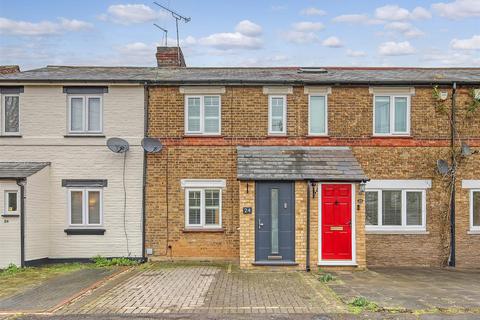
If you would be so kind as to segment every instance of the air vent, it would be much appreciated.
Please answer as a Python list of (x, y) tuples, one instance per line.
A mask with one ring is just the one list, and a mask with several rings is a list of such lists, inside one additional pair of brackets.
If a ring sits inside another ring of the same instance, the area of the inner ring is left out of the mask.
[(329, 72), (327, 70), (323, 68), (308, 67), (306, 68), (301, 68), (297, 71), (300, 73), (319, 73), (321, 74)]

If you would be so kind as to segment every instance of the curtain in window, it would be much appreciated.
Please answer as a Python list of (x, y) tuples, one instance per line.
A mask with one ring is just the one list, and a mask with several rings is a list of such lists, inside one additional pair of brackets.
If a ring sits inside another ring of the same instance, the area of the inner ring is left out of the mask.
[(480, 191), (476, 192), (473, 192), (473, 226), (478, 227), (480, 227)]
[(385, 97), (379, 96), (375, 98), (375, 133), (390, 133), (390, 97)]
[(72, 191), (71, 194), (71, 223), (74, 224), (82, 224), (83, 222), (83, 192), (81, 191)]
[(188, 114), (188, 121), (187, 128), (189, 132), (196, 132), (200, 131), (200, 98), (188, 98), (187, 110)]
[(401, 219), (402, 205), (402, 191), (382, 191), (382, 198), (383, 214), (382, 212), (383, 225), (397, 226), (402, 225)]
[(83, 98), (72, 98), (71, 101), (71, 130), (74, 131), (83, 131)]
[(218, 96), (205, 96), (204, 99), (204, 129), (205, 133), (219, 133), (220, 107), (220, 100)]
[(7, 211), (10, 212), (16, 212), (18, 211), (17, 194), (16, 192), (8, 192), (7, 195)]
[(218, 225), (220, 224), (219, 217), (220, 219), (219, 210), (220, 198), (220, 194), (218, 190), (205, 190), (205, 224), (208, 225)]
[(283, 116), (284, 112), (283, 107), (284, 109), (283, 100), (285, 99), (278, 97), (280, 98), (272, 98), (271, 103), (271, 122), (272, 120), (271, 128), (273, 132), (283, 132), (284, 126), (284, 121)]
[(313, 134), (321, 134), (325, 133), (326, 116), (325, 103), (325, 96), (311, 96), (310, 99), (309, 122), (310, 120), (310, 132)]
[(89, 191), (88, 194), (88, 223), (91, 224), (100, 224), (100, 192), (96, 191)]
[(10, 133), (20, 132), (19, 131), (19, 97), (17, 96), (6, 96), (5, 99), (5, 132)]
[(369, 225), (378, 225), (378, 192), (374, 191), (376, 192), (366, 192), (365, 196), (366, 212), (366, 224)]
[(101, 131), (101, 107), (100, 98), (89, 98), (88, 101), (88, 131), (92, 131), (97, 132)]
[(405, 97), (396, 97), (395, 100), (395, 125), (394, 123), (395, 132), (407, 132), (407, 98)]
[(190, 191), (188, 192), (189, 200), (189, 206), (188, 210), (189, 214), (188, 218), (189, 224), (194, 225), (199, 225), (201, 222), (201, 192), (199, 191)]
[(406, 192), (406, 211), (407, 209), (406, 216), (407, 219), (406, 224), (409, 225), (422, 225), (422, 192)]

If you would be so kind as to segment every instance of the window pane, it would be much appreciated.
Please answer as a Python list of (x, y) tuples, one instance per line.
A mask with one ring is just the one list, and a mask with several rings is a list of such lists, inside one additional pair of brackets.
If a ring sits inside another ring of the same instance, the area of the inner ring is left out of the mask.
[(274, 118), (272, 118), (272, 132), (283, 132), (283, 118), (278, 119)]
[(412, 226), (422, 226), (422, 192), (406, 192), (407, 209), (406, 216), (407, 214), (406, 220), (407, 218), (406, 224)]
[(71, 130), (74, 131), (83, 131), (83, 98), (72, 98), (71, 101)]
[(5, 132), (13, 133), (15, 132), (19, 132), (19, 97), (17, 96), (6, 96), (5, 99)]
[(220, 203), (220, 191), (218, 190), (205, 190), (205, 224), (208, 225), (219, 225), (220, 223), (219, 205)]
[(320, 133), (325, 133), (325, 97), (321, 96), (310, 96), (310, 108), (309, 113), (310, 129), (311, 133), (322, 134)]
[(478, 227), (480, 227), (480, 193), (478, 190), (477, 192), (473, 192), (473, 226)]
[(405, 97), (398, 97), (396, 98), (395, 99), (395, 132), (406, 132), (407, 130), (407, 98)]
[(16, 192), (8, 192), (7, 195), (7, 211), (10, 212), (16, 212), (18, 211), (17, 194)]
[(89, 191), (88, 194), (88, 209), (89, 207), (88, 216), (88, 223), (91, 224), (100, 224), (100, 192), (96, 191)]
[(219, 113), (220, 109), (220, 101), (218, 96), (205, 96), (204, 99), (205, 126), (204, 131), (207, 133), (218, 133), (219, 129), (219, 121), (220, 117)]
[(365, 195), (366, 201), (365, 199), (366, 205), (366, 225), (378, 225), (378, 192), (366, 192)]
[(201, 210), (200, 206), (201, 196), (201, 192), (199, 191), (190, 191), (188, 192), (189, 202), (189, 206), (188, 210), (189, 214), (188, 218), (189, 224), (197, 224), (197, 225), (201, 223)]
[(188, 120), (187, 131), (192, 132), (196, 132), (200, 131), (200, 98), (188, 98)]
[(100, 98), (89, 98), (88, 100), (89, 104), (88, 113), (88, 131), (93, 131), (97, 132), (101, 131), (101, 107)]
[(380, 96), (375, 98), (375, 133), (390, 133), (390, 97), (382, 97)]
[(271, 107), (272, 105), (272, 116), (275, 117), (283, 117), (283, 98), (272, 98)]
[(382, 205), (383, 209), (382, 211), (383, 225), (390, 226), (398, 226), (402, 224), (401, 221), (401, 201), (402, 191), (382, 191)]
[(71, 223), (74, 224), (82, 224), (83, 222), (82, 216), (83, 206), (83, 192), (81, 191), (72, 191), (71, 194)]
[(278, 237), (279, 237), (278, 219), (279, 189), (271, 189), (271, 253), (274, 254), (278, 254), (279, 252), (279, 241)]

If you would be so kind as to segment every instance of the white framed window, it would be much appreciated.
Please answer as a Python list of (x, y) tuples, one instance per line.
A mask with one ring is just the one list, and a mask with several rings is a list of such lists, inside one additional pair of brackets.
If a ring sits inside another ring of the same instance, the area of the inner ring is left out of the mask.
[(286, 135), (286, 118), (287, 112), (286, 95), (269, 95), (269, 120), (268, 133), (274, 135)]
[(101, 226), (103, 223), (103, 190), (98, 188), (73, 188), (68, 190), (68, 207), (69, 225), (74, 227), (79, 226), (79, 227), (92, 226)]
[(365, 193), (366, 227), (366, 231), (426, 231), (426, 190), (412, 189), (367, 189)]
[(315, 95), (311, 94), (313, 95), (309, 95), (309, 106), (309, 135), (320, 136), (327, 135), (328, 129), (328, 118), (327, 95)]
[(18, 94), (3, 94), (1, 97), (1, 111), (0, 115), (1, 123), (1, 135), (20, 135), (20, 109), (19, 102), (20, 98)]
[(18, 215), (19, 213), (19, 209), (20, 203), (19, 194), (17, 190), (10, 191), (6, 190), (4, 196), (4, 204), (5, 208), (4, 209), (4, 215)]
[(189, 95), (185, 97), (185, 134), (219, 135), (221, 132), (221, 99), (220, 95), (199, 95), (197, 96)]
[(374, 111), (373, 115), (374, 129), (374, 135), (379, 136), (404, 135), (410, 135), (410, 95), (374, 95)]
[(470, 192), (470, 230), (472, 231), (476, 231), (480, 232), (480, 189), (471, 189)]
[(103, 100), (101, 95), (71, 95), (67, 97), (69, 102), (68, 111), (69, 132), (75, 134), (97, 134), (103, 132)]
[(222, 193), (221, 189), (211, 188), (185, 188), (185, 226), (188, 228), (221, 228), (222, 224)]

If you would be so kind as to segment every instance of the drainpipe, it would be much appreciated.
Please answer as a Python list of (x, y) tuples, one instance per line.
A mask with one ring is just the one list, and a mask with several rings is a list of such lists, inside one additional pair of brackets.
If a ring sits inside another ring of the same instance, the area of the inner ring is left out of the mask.
[[(146, 237), (146, 190), (147, 168), (147, 152), (143, 149), (143, 177), (142, 200), (142, 259), (145, 263), (146, 259), (147, 261), (145, 245)], [(148, 84), (144, 82), (144, 137), (148, 137), (148, 115), (149, 107), (148, 109), (149, 103), (149, 91)]]
[(452, 91), (452, 98), (451, 121), (451, 125), (450, 129), (451, 133), (451, 139), (450, 144), (452, 155), (452, 185), (450, 209), (450, 230), (451, 234), (450, 243), (450, 253), (449, 266), (454, 268), (456, 264), (455, 237), (455, 214), (456, 180), (456, 174), (457, 166), (455, 158), (455, 154), (454, 150), (455, 144), (456, 113), (456, 89), (457, 87), (456, 82), (453, 82)]
[(21, 267), (25, 267), (25, 211), (26, 213), (25, 206), (25, 193), (26, 179), (24, 178), (20, 178), (22, 179), (17, 179), (16, 183), (20, 188), (20, 229), (21, 261)]
[(310, 194), (311, 182), (307, 180), (307, 210), (306, 215), (307, 213), (306, 230), (306, 272), (310, 272)]

